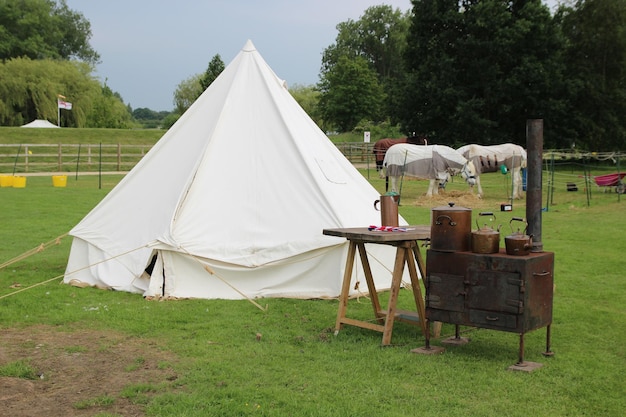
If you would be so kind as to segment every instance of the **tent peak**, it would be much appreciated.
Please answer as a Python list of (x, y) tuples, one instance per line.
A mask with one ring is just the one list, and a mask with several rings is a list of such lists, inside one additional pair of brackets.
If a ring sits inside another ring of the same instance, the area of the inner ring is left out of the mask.
[(248, 39), (246, 43), (242, 49), (242, 51), (249, 52), (255, 51), (256, 49), (254, 45), (251, 40)]

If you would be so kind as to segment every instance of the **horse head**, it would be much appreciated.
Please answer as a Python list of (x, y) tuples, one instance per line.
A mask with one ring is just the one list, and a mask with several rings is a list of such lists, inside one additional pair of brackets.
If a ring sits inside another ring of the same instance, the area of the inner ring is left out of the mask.
[(472, 160), (467, 160), (467, 162), (462, 166), (461, 171), (462, 178), (471, 186), (474, 186), (476, 183), (476, 169), (474, 164)]

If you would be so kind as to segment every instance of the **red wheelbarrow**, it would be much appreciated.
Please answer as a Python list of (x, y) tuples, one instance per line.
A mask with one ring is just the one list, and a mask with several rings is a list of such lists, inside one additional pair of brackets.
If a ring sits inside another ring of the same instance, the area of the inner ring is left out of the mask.
[(595, 183), (600, 187), (615, 187), (615, 192), (622, 194), (626, 191), (626, 185), (621, 180), (626, 176), (626, 172), (621, 172), (619, 173), (615, 173), (602, 175), (593, 177)]

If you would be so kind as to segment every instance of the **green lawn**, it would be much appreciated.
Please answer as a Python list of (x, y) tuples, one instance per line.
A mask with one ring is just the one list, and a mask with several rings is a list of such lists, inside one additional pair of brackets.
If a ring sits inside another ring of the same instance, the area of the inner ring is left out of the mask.
[[(137, 295), (59, 285), (69, 250), (70, 238), (64, 238), (57, 244), (0, 270), (0, 331), (46, 325), (53, 331), (115, 331), (177, 357), (169, 364), (178, 377), (175, 381), (152, 382), (145, 390), (151, 393), (131, 397), (151, 416), (530, 416), (622, 416), (626, 407), (626, 290), (624, 284), (626, 237), (625, 204), (617, 195), (594, 189), (589, 207), (583, 191), (569, 193), (559, 186), (549, 210), (543, 213), (543, 249), (555, 252), (555, 289), (552, 335), (553, 358), (544, 358), (545, 328), (526, 334), (526, 360), (545, 364), (533, 373), (506, 370), (517, 359), (518, 335), (481, 329), (463, 329), (471, 344), (449, 348), (440, 356), (421, 356), (409, 351), (425, 344), (419, 328), (400, 323), (395, 326), (391, 347), (380, 347), (381, 333), (347, 326), (335, 337), (333, 331), (338, 301), (275, 299), (257, 300), (268, 309), (263, 312), (247, 301), (200, 300), (150, 302)], [(50, 177), (31, 177), (25, 189), (0, 188), (0, 264), (67, 233), (115, 184), (120, 177), (104, 177), (101, 190), (96, 177), (69, 178), (66, 188), (52, 188)], [(429, 223), (430, 209), (466, 190), (458, 181), (448, 185), (447, 197), (425, 201), (426, 182), (405, 180), (400, 213), (412, 224)], [(472, 203), (473, 210), (496, 209), (506, 199), (507, 177), (491, 173), (482, 179), (487, 198)], [(93, 415), (115, 415), (111, 406), (123, 396), (110, 394), (112, 388), (104, 386), (75, 406), (83, 410), (92, 407)], [(351, 300), (349, 314), (369, 318), (372, 309), (367, 299)], [(505, 235), (511, 215), (525, 216), (523, 202), (514, 202), (513, 213), (495, 213)], [(382, 193), (384, 184), (372, 172), (364, 173)], [(412, 295), (403, 289), (400, 299), (401, 306), (411, 306)], [(67, 340), (67, 351), (82, 353), (83, 349)], [(21, 363), (0, 364), (0, 377), (3, 369), (20, 368)], [(454, 334), (453, 326), (443, 325), (443, 338)], [(142, 390), (129, 383), (125, 392)], [(26, 289), (56, 277), (48, 283)]]

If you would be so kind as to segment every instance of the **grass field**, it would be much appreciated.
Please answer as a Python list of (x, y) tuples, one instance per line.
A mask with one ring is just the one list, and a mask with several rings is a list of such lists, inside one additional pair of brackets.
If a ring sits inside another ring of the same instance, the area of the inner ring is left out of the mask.
[[(506, 370), (517, 359), (517, 334), (466, 328), (463, 335), (472, 339), (468, 345), (449, 348), (439, 357), (410, 354), (412, 348), (423, 346), (424, 339), (418, 328), (400, 323), (395, 326), (392, 347), (380, 347), (381, 334), (347, 325), (336, 337), (332, 334), (337, 310), (337, 300), (266, 299), (267, 311), (261, 311), (247, 301), (198, 300), (150, 302), (137, 295), (60, 285), (71, 240), (65, 236), (55, 245), (56, 238), (64, 235), (121, 179), (116, 177), (104, 177), (101, 189), (97, 177), (70, 178), (66, 188), (52, 188), (50, 177), (31, 177), (25, 189), (0, 188), (0, 264), (45, 244), (45, 249), (0, 269), (0, 405), (13, 416), (50, 415), (103, 416), (149, 415), (161, 416), (622, 416), (626, 407), (626, 292), (624, 285), (626, 230), (625, 202), (616, 194), (593, 188), (590, 205), (583, 191), (567, 192), (564, 186), (555, 187), (553, 203), (543, 215), (543, 249), (555, 252), (555, 289), (552, 345), (555, 357), (544, 358), (545, 332), (544, 328), (526, 335), (526, 360), (545, 364), (533, 374)], [(492, 174), (482, 177), (487, 198), (479, 200), (467, 194), (464, 184), (450, 183), (444, 196), (428, 200), (423, 197), (427, 183), (408, 179), (403, 183), (401, 213), (411, 224), (428, 224), (431, 208), (451, 200), (476, 210), (494, 210), (506, 236), (510, 216), (525, 216), (524, 203), (515, 201), (512, 213), (499, 213), (499, 204), (506, 202), (507, 176)], [(350, 314), (370, 318), (372, 308), (366, 299), (351, 301)], [(372, 171), (363, 173), (381, 193), (385, 185)], [(403, 289), (399, 304), (411, 306), (412, 295)], [(444, 324), (442, 338), (452, 335), (454, 327)]]

